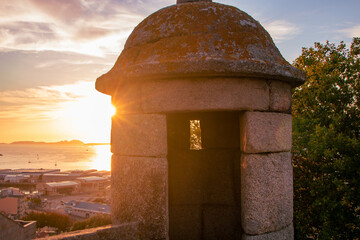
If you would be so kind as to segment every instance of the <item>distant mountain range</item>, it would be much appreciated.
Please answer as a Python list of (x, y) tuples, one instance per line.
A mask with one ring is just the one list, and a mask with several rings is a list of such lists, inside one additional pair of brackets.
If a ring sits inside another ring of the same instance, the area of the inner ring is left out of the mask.
[[(27, 141), (18, 141), (10, 143), (10, 144), (27, 145), (79, 145), (77, 146), (86, 145), (109, 145), (109, 143), (85, 143), (79, 140), (73, 140), (69, 141), (65, 140), (64, 141), (56, 142), (45, 142)], [(3, 144), (2, 142), (1, 144)]]

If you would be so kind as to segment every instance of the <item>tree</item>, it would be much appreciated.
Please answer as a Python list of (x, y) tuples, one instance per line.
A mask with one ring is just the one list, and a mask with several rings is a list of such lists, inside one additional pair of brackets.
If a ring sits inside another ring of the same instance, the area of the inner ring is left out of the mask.
[(58, 228), (60, 232), (61, 230), (62, 232), (70, 230), (71, 225), (71, 220), (69, 216), (55, 212), (33, 212), (33, 211), (29, 213), (23, 219), (23, 220), (28, 221), (37, 221), (37, 228), (41, 228), (46, 226)]
[(73, 231), (91, 228), (103, 226), (108, 225), (112, 223), (110, 215), (98, 214), (87, 219), (80, 221), (75, 222), (73, 225), (71, 230)]
[(315, 47), (303, 48), (302, 53), (294, 62), (295, 67), (306, 71), (308, 77), (305, 84), (295, 89), (293, 93), (293, 154), (294, 176), (294, 222), (296, 239), (359, 239), (360, 233), (360, 194), (359, 190), (360, 182), (360, 101), (360, 38), (354, 38), (349, 50), (343, 42), (337, 46), (328, 42), (325, 44), (315, 43)]

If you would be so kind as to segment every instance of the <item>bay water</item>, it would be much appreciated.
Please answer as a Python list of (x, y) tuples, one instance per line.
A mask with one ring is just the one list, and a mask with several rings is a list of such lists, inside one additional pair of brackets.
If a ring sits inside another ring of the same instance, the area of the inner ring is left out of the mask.
[(41, 168), (46, 169), (60, 169), (61, 171), (74, 170), (86, 170), (90, 169), (103, 170), (110, 170), (111, 162), (111, 158), (110, 145), (70, 145), (48, 144), (0, 144), (0, 169), (37, 169)]

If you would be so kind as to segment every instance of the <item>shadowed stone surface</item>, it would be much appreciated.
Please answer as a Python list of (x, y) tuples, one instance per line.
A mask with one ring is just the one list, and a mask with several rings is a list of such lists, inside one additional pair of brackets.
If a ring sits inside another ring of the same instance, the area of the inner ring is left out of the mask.
[(151, 79), (172, 79), (182, 77), (244, 77), (253, 76), (286, 81), (295, 86), (304, 82), (305, 74), (292, 66), (283, 58), (273, 42), (270, 36), (260, 24), (246, 13), (234, 7), (212, 2), (199, 1), (188, 4), (179, 4), (164, 8), (152, 14), (139, 24), (130, 35), (120, 56), (112, 69), (107, 73), (97, 79), (96, 84), (96, 89), (110, 95), (126, 82), (143, 81)]
[(254, 236), (244, 235), (243, 236), (242, 240), (293, 240), (294, 238), (294, 231), (293, 224), (291, 224), (291, 225), (281, 230), (274, 232), (261, 235)]
[(246, 112), (241, 115), (240, 121), (241, 127), (240, 129), (241, 133), (241, 148), (243, 152), (248, 153), (261, 153), (291, 151), (292, 143), (292, 118), (290, 114), (275, 113), (265, 112)]
[(143, 105), (144, 112), (186, 111), (207, 110), (242, 110), (246, 109), (265, 110), (269, 108), (269, 88), (265, 81), (256, 79), (236, 79), (232, 78), (206, 79), (196, 81), (183, 79), (167, 81), (153, 81), (144, 83), (142, 87)]
[(157, 114), (131, 115), (124, 115), (118, 114), (112, 118), (111, 141), (111, 151), (115, 154), (129, 156), (145, 156), (166, 157), (167, 153), (167, 139), (166, 120), (166, 116)]
[(234, 240), (236, 234), (237, 216), (236, 217), (237, 212), (234, 208), (226, 206), (218, 206), (212, 207), (204, 208), (203, 212), (204, 224), (204, 239), (209, 240), (216, 240), (220, 239), (225, 240)]
[(270, 86), (270, 110), (274, 111), (289, 112), (291, 107), (291, 86), (290, 84), (278, 81), (271, 81)]
[[(172, 220), (172, 224), (176, 225), (176, 229), (171, 229), (172, 233), (171, 240), (196, 240), (201, 239), (202, 233), (202, 227), (201, 223), (202, 219), (202, 211), (201, 206), (193, 205), (188, 205), (186, 206), (175, 206), (170, 214), (174, 214), (173, 215), (177, 217), (172, 219), (172, 215), (169, 216)], [(191, 229), (191, 231), (188, 230)]]
[(112, 162), (112, 202), (111, 207), (113, 224), (121, 224), (131, 222), (140, 222), (139, 230), (143, 239), (168, 239), (168, 187), (167, 158), (161, 158), (124, 157), (113, 155)]
[[(235, 239), (236, 234), (241, 237), (240, 190), (240, 147), (239, 114), (235, 112), (203, 112), (199, 113), (176, 113), (167, 115), (168, 121), (168, 140), (169, 152), (168, 156), (169, 166), (169, 202), (170, 224), (170, 239)], [(189, 149), (190, 128), (189, 123), (190, 118), (200, 120), (202, 150), (193, 150)]]
[(276, 231), (282, 229), (290, 224), (293, 218), (293, 178), (291, 160), (291, 153), (286, 152), (284, 153), (262, 154), (243, 154), (241, 164), (241, 188), (242, 226), (246, 234), (253, 235)]

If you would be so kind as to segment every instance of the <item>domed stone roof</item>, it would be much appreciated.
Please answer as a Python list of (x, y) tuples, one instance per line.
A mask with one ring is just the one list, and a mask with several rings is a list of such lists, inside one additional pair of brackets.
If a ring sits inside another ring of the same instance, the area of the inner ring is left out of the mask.
[(152, 79), (192, 78), (195, 80), (204, 77), (263, 77), (271, 79), (277, 79), (288, 82), (293, 86), (301, 85), (305, 79), (305, 73), (293, 67), (283, 58), (265, 29), (255, 20), (243, 11), (231, 6), (205, 1), (196, 1), (178, 0), (178, 4), (164, 8), (152, 14), (140, 23), (133, 31), (129, 37), (121, 54), (111, 70), (97, 79), (96, 88), (101, 92), (111, 95), (113, 89), (121, 85), (135, 81), (142, 81)]

